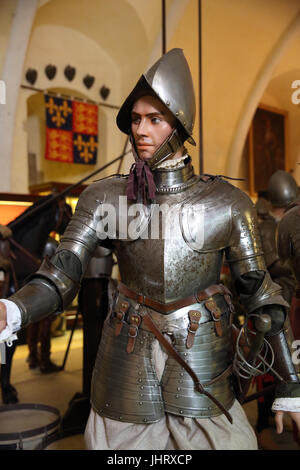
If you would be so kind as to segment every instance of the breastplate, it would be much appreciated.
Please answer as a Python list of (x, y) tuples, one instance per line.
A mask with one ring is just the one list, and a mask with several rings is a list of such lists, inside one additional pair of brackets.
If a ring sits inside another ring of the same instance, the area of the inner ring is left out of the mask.
[(185, 242), (183, 238), (171, 241), (167, 240), (142, 240), (140, 239), (130, 243), (117, 243), (116, 253), (122, 281), (131, 289), (163, 303), (168, 303), (186, 297), (192, 293), (198, 288), (203, 289), (210, 285), (215, 284), (219, 282), (220, 272), (223, 256), (221, 251), (217, 251), (209, 253), (201, 253), (193, 251)]
[[(189, 224), (182, 218), (185, 208), (193, 208), (195, 199), (201, 201), (202, 191), (207, 193), (207, 187), (198, 182), (185, 190), (174, 194), (158, 194), (156, 201), (157, 212), (152, 211), (142, 236), (134, 240), (115, 240), (115, 249), (122, 281), (131, 289), (161, 302), (168, 303), (189, 295), (194, 292), (196, 288), (204, 289), (208, 286), (219, 282), (223, 256), (223, 250), (227, 233), (229, 215), (225, 213), (226, 221), (221, 220), (217, 228), (217, 215), (215, 211), (213, 220), (216, 225), (212, 227), (210, 214), (205, 215), (204, 226), (205, 243), (202, 250), (195, 250), (193, 245), (188, 240), (189, 232), (195, 229), (200, 231), (203, 220), (196, 217)], [(157, 213), (161, 207), (169, 208), (169, 213), (165, 212), (165, 216), (158, 221)], [(205, 207), (215, 208), (215, 203), (210, 202)], [(150, 237), (153, 233), (159, 236)], [(217, 233), (222, 235), (216, 238)]]

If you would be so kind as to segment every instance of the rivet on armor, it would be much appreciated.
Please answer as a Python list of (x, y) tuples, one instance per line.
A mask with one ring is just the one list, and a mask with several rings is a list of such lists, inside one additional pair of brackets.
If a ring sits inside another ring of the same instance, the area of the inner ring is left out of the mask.
[(177, 390), (180, 391), (181, 389), (181, 387), (177, 387)]
[(121, 416), (120, 415), (119, 420), (122, 420), (124, 418)]
[(108, 407), (110, 406), (109, 403), (106, 403), (105, 406)]
[(179, 395), (177, 394), (176, 393), (175, 398), (179, 398)]
[(146, 424), (147, 420), (145, 417), (143, 420)]
[(139, 402), (139, 405), (143, 405), (143, 402)]
[(168, 101), (167, 100), (165, 104), (168, 106), (170, 106), (170, 102)]
[(180, 414), (183, 414), (183, 410), (180, 410)]
[(141, 383), (142, 381), (142, 379), (138, 379), (138, 382)]
[(140, 389), (143, 390), (144, 388), (144, 386), (141, 386)]

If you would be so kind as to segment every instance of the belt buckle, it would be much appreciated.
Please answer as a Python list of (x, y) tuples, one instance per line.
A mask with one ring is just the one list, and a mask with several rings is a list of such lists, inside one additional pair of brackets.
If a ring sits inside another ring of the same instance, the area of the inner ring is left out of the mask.
[[(128, 337), (132, 338), (136, 338), (138, 334), (138, 326), (134, 325), (130, 325), (130, 327), (128, 331)], [(131, 330), (135, 330), (135, 334), (131, 334)]]
[(138, 335), (138, 329), (141, 323), (141, 318), (137, 315), (132, 313), (129, 317), (128, 339), (127, 347), (126, 349), (127, 353), (132, 353), (134, 349), (136, 339)]
[[(205, 302), (205, 306), (209, 311), (212, 317), (215, 322), (220, 321), (221, 317), (221, 312), (214, 299), (210, 299), (212, 300), (208, 300)], [(218, 317), (214, 315), (217, 311), (219, 314), (219, 316)]]
[[(188, 333), (186, 341), (186, 345), (187, 349), (189, 349), (193, 346), (196, 333), (198, 329), (200, 320), (201, 318), (201, 312), (197, 310), (191, 310), (188, 312), (189, 322), (188, 329)], [(191, 329), (193, 325), (194, 329)]]
[(217, 317), (215, 317), (214, 312), (215, 311), (212, 311), (210, 312), (212, 317), (215, 322), (219, 322), (221, 320), (221, 316)]

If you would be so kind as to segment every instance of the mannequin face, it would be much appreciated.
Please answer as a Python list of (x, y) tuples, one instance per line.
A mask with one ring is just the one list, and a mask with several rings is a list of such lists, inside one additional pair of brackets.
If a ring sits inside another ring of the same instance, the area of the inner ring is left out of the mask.
[(151, 158), (155, 152), (172, 132), (174, 130), (175, 120), (170, 112), (161, 101), (153, 96), (148, 95), (142, 97), (135, 102), (132, 109), (132, 117), (131, 130), (136, 146), (139, 158), (145, 161), (151, 159)]

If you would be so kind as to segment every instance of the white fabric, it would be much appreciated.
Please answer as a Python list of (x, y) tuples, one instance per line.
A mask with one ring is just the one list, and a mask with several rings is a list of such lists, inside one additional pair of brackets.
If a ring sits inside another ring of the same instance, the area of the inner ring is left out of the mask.
[(293, 412), (300, 412), (300, 398), (296, 397), (292, 398), (288, 398), (284, 397), (286, 398), (276, 398), (272, 406), (272, 411), (276, 411), (280, 410), (288, 412), (288, 411)]
[[(94, 450), (135, 450), (179, 450), (203, 450), (222, 449), (226, 450), (241, 449), (249, 450), (257, 449), (256, 437), (240, 404), (236, 400), (230, 411), (234, 424), (230, 424), (224, 415), (213, 418), (207, 418), (195, 419), (167, 414), (158, 422), (151, 424), (139, 424), (125, 423), (101, 417), (92, 408), (91, 410), (85, 433), (85, 440), (87, 449)], [(151, 358), (159, 380), (161, 379), (168, 356), (156, 338), (152, 344)], [(170, 341), (169, 335), (164, 334), (165, 338)]]
[(185, 155), (175, 159), (168, 159), (159, 164), (157, 167), (158, 168), (168, 169), (173, 168), (179, 168), (184, 167), (184, 161), (187, 157), (188, 156), (186, 153)]
[[(137, 424), (121, 422), (100, 416), (92, 408), (87, 424), (85, 434), (85, 441), (87, 449), (92, 450), (211, 450), (232, 450), (236, 449), (251, 450), (257, 449), (255, 433), (250, 425), (242, 407), (236, 400), (229, 411), (233, 419), (233, 424), (230, 424), (224, 414), (214, 418), (203, 418), (199, 419), (189, 418), (167, 414), (158, 422), (151, 424)], [(156, 338), (152, 344), (151, 358), (159, 380), (161, 379), (165, 365), (168, 356)], [(281, 410), (287, 400), (296, 405), (292, 411), (300, 411), (294, 398), (275, 399), (280, 401)], [(169, 335), (164, 335), (166, 339), (170, 340)]]
[(0, 343), (6, 342), (8, 346), (11, 346), (13, 340), (17, 340), (17, 335), (15, 334), (21, 327), (21, 314), (20, 310), (17, 305), (13, 302), (9, 300), (5, 299), (0, 299), (5, 305), (7, 310), (7, 325), (5, 329), (0, 333)]
[(92, 409), (87, 423), (85, 434), (85, 445), (88, 450), (257, 450), (257, 442), (255, 434), (247, 419), (243, 409), (236, 400), (229, 411), (233, 419), (233, 424), (230, 424), (224, 414), (214, 418), (195, 419), (167, 414), (158, 422), (151, 424), (139, 424), (125, 423), (101, 417)]

